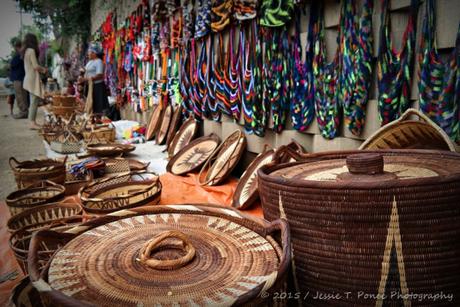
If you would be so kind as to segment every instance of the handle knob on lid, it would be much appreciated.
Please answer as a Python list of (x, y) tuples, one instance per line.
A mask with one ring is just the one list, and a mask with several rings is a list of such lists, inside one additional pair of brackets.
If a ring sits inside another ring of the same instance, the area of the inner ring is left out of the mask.
[(367, 174), (365, 175), (384, 174), (384, 160), (382, 155), (375, 153), (361, 153), (357, 154), (349, 155), (346, 160), (346, 164), (348, 168), (350, 173), (355, 174)]

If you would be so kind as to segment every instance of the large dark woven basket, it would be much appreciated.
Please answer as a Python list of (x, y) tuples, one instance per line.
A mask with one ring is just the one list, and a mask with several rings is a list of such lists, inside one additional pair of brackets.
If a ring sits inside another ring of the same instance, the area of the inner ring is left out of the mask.
[[(454, 295), (454, 302), (460, 298), (460, 171), (460, 154), (443, 151), (407, 150), (361, 151), (337, 152), (299, 156), (304, 161), (285, 164), (264, 166), (259, 171), (259, 186), (265, 218), (269, 220), (286, 217), (291, 227), (295, 266), (296, 279), (301, 292), (329, 294), (351, 292), (350, 298), (342, 295), (340, 299), (316, 300), (309, 296), (306, 305), (397, 305), (402, 302), (395, 297), (390, 297), (390, 293), (414, 294), (421, 293)], [(432, 305), (440, 302), (452, 304), (444, 299), (437, 302), (425, 297), (420, 301), (406, 297), (405, 304), (422, 305)], [(358, 293), (368, 293), (372, 297), (358, 297)]]
[(65, 180), (66, 176), (65, 167), (65, 160), (61, 161), (52, 159), (39, 159), (28, 161), (20, 162), (13, 157), (9, 158), (9, 163), (14, 174), (17, 184), (18, 188), (24, 188), (30, 186), (39, 182), (47, 180), (52, 181), (59, 184), (63, 184)]
[[(29, 270), (32, 282), (37, 287), (45, 306), (139, 306), (153, 303), (164, 306), (258, 306), (285, 305), (285, 301), (273, 300), (273, 292), (285, 291), (287, 269), (290, 262), (290, 245), (288, 224), (283, 220), (269, 222), (244, 215), (234, 210), (215, 205), (177, 205), (145, 207), (119, 211), (93, 220), (61, 234), (50, 231), (36, 232), (31, 241), (29, 257)], [(64, 247), (56, 252), (46, 268), (41, 273), (35, 262), (38, 248), (48, 241), (61, 243)], [(165, 240), (153, 243), (161, 238)]]

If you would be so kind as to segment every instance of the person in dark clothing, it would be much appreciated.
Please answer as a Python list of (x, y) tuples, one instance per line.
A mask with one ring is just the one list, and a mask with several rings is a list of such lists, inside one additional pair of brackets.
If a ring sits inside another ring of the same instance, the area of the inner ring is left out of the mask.
[(20, 40), (19, 40), (14, 43), (15, 53), (10, 63), (10, 79), (13, 83), (17, 105), (19, 112), (18, 114), (13, 114), (13, 117), (17, 119), (27, 118), (29, 105), (28, 106), (27, 93), (23, 87), (23, 82), (25, 75), (24, 63), (21, 54), (22, 44)]

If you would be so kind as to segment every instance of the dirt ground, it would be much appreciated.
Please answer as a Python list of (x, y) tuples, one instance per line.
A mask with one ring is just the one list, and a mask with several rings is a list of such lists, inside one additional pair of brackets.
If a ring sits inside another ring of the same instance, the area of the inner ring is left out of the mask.
[[(9, 114), (9, 106), (6, 102), (5, 97), (0, 97), (0, 200), (4, 200), (7, 195), (16, 189), (16, 186), (13, 174), (9, 165), (9, 158), (14, 157), (20, 161), (43, 157), (45, 153), (44, 146), (42, 138), (38, 135), (37, 131), (29, 130), (27, 118), (18, 120), (12, 118)], [(39, 109), (37, 120), (39, 123), (43, 123), (43, 111)]]

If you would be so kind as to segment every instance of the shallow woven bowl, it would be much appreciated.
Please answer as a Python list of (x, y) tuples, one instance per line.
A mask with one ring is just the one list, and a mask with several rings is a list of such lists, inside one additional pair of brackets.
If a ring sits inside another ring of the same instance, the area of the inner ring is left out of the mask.
[(125, 154), (134, 151), (136, 148), (136, 146), (131, 144), (117, 144), (114, 143), (110, 144), (91, 144), (87, 145), (86, 149), (89, 154), (94, 155), (101, 157), (114, 156)]
[(168, 157), (172, 157), (179, 152), (179, 151), (193, 140), (198, 131), (198, 124), (194, 118), (190, 117), (187, 121), (185, 121), (181, 127), (174, 137), (168, 149)]
[[(451, 293), (456, 297), (460, 297), (460, 265), (458, 258), (460, 251), (460, 154), (444, 151), (412, 150), (387, 150), (383, 151), (356, 151), (324, 153), (305, 155), (303, 161), (285, 164), (264, 166), (258, 171), (260, 195), (265, 218), (270, 220), (282, 217), (287, 219), (291, 227), (297, 281), (302, 292), (339, 293), (360, 291), (376, 295), (396, 291), (412, 293), (423, 293), (429, 289), (436, 289), (437, 293)], [(353, 296), (341, 304), (358, 305), (376, 305), (376, 299)], [(318, 304), (310, 297), (305, 304)], [(388, 305), (398, 304), (389, 297)], [(424, 301), (428, 306), (432, 301)]]
[(199, 169), (212, 155), (219, 144), (220, 140), (214, 133), (209, 136), (201, 137), (194, 140), (179, 151), (168, 163), (166, 167), (167, 171), (175, 175), (184, 175)]
[(173, 113), (173, 115), (171, 121), (170, 128), (169, 128), (167, 136), (166, 141), (167, 146), (169, 147), (175, 135), (179, 128), (181, 122), (182, 110), (182, 106), (177, 106)]
[(9, 209), (11, 216), (18, 214), (26, 210), (46, 204), (58, 201), (64, 198), (65, 194), (65, 187), (61, 185), (54, 183), (50, 181), (44, 181), (30, 187), (16, 191), (11, 193), (6, 197), (5, 201)]
[(148, 172), (130, 172), (98, 180), (83, 187), (78, 194), (82, 202), (82, 205), (86, 212), (97, 214), (105, 214), (119, 210), (137, 207), (149, 204), (153, 205), (159, 202), (162, 188), (160, 180), (156, 174)]
[(156, 135), (156, 143), (159, 145), (163, 144), (166, 140), (167, 135), (170, 125), (172, 117), (172, 108), (170, 104), (168, 104), (163, 112), (162, 120)]
[[(46, 231), (35, 233), (31, 243), (29, 270), (32, 282), (40, 285), (40, 295), (47, 306), (87, 306), (91, 304), (99, 306), (139, 306), (153, 301), (164, 306), (206, 305), (235, 306), (285, 305), (279, 301), (272, 301), (273, 291), (284, 291), (287, 272), (290, 262), (290, 251), (289, 230), (285, 221), (279, 220), (272, 223), (244, 215), (230, 208), (214, 206), (186, 204), (182, 205), (154, 206), (120, 211), (93, 220), (63, 234)], [(34, 262), (37, 247), (49, 240), (60, 240), (65, 246), (57, 252), (50, 261), (49, 267), (40, 273)], [(149, 263), (143, 261), (145, 243), (164, 235), (157, 249), (147, 253)], [(66, 265), (66, 276), (61, 275), (60, 263), (72, 262), (71, 268)], [(172, 233), (180, 232), (181, 237), (171, 237)]]
[(146, 136), (146, 140), (152, 140), (157, 132), (161, 123), (161, 118), (163, 111), (158, 105), (157, 105), (153, 111), (148, 125), (147, 127)]
[(45, 227), (58, 222), (63, 219), (82, 214), (82, 209), (79, 204), (71, 203), (52, 203), (26, 210), (9, 219), (7, 223), (8, 232), (13, 232), (23, 228), (35, 226), (37, 228)]

